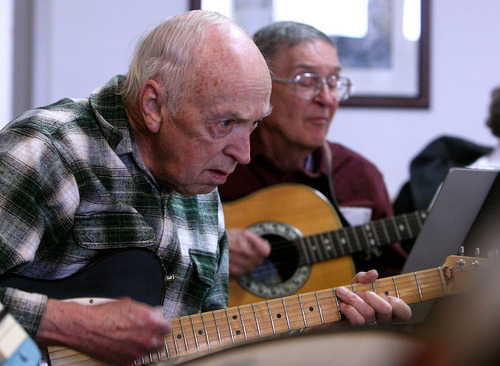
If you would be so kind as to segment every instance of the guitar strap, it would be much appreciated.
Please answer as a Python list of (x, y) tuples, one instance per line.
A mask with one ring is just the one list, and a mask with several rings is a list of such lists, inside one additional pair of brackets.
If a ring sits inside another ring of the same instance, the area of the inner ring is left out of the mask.
[[(332, 156), (330, 147), (327, 141), (325, 139), (324, 146), (326, 156), (327, 168), (328, 181), (329, 185), (330, 193), (332, 197), (332, 202), (344, 227), (351, 226), (345, 218), (339, 208), (340, 207), (336, 199), (333, 186), (332, 171)], [(376, 255), (377, 257), (381, 255), (381, 251), (377, 248), (369, 250), (365, 250), (363, 255), (361, 258), (366, 261), (370, 259), (372, 254)]]
[(326, 159), (326, 163), (328, 183), (333, 206), (334, 206), (342, 223), (343, 227), (347, 227), (350, 226), (349, 222), (346, 220), (341, 211), (335, 195), (333, 184), (332, 171), (332, 155), (330, 147), (327, 141), (325, 139), (324, 146), (325, 153)]

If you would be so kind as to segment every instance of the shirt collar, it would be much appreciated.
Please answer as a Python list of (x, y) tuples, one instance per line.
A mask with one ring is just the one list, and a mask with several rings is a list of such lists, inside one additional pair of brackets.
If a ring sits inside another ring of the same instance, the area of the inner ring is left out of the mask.
[[(322, 146), (312, 152), (310, 156), (312, 159), (311, 169), (309, 170), (304, 167), (296, 171), (311, 177), (317, 177), (323, 174), (326, 175), (328, 174), (326, 164), (326, 155)], [(250, 140), (251, 150), (251, 161), (259, 161), (264, 162), (269, 165), (273, 166), (274, 170), (275, 169), (282, 171), (272, 163), (265, 155), (265, 148), (258, 129), (253, 133), (252, 132)]]
[(130, 130), (130, 125), (120, 93), (121, 87), (125, 78), (123, 75), (116, 75), (104, 86), (96, 90), (90, 95), (89, 100), (90, 105), (95, 114), (99, 126), (105, 138), (113, 149), (119, 154), (131, 153), (133, 149), (133, 145)]

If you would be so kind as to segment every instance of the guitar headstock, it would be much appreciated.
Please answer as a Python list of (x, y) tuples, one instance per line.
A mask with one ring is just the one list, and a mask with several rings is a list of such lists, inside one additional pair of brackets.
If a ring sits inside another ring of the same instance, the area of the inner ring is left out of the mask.
[(460, 270), (471, 269), (480, 269), (483, 264), (487, 263), (492, 260), (481, 258), (473, 257), (469, 257), (456, 255), (452, 255), (447, 257), (442, 267), (449, 267), (456, 268)]
[(488, 253), (488, 259), (480, 258), (480, 252), (479, 247), (475, 249), (474, 257), (470, 257), (464, 256), (464, 247), (462, 246), (459, 250), (459, 254), (457, 255), (447, 257), (442, 267), (455, 267), (459, 269), (479, 269), (483, 264), (487, 266), (491, 264), (494, 260), (498, 258), (498, 250), (490, 250)]
[(480, 284), (489, 277), (488, 274), (493, 267), (493, 263), (497, 260), (484, 258), (455, 255), (447, 257), (444, 264), (440, 269), (443, 283), (446, 286), (448, 294), (455, 294), (468, 292)]

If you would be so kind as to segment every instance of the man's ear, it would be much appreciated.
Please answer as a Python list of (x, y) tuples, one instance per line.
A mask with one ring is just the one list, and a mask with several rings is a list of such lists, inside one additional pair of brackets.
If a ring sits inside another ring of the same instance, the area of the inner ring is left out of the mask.
[(139, 102), (142, 115), (145, 125), (151, 133), (157, 133), (160, 129), (162, 121), (162, 91), (160, 87), (156, 81), (152, 80), (147, 80), (143, 85), (140, 92)]

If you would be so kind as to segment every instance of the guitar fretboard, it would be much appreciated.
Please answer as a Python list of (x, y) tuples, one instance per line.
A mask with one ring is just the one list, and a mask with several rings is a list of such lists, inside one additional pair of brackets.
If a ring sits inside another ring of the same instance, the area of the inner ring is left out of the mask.
[(335, 258), (340, 257), (376, 247), (414, 238), (418, 235), (428, 214), (426, 210), (396, 216), (385, 219), (376, 220), (362, 225), (349, 227), (319, 234), (302, 237), (293, 241), (299, 250), (299, 265), (306, 265), (316, 263)]

